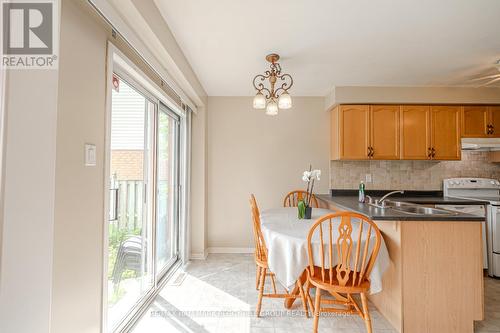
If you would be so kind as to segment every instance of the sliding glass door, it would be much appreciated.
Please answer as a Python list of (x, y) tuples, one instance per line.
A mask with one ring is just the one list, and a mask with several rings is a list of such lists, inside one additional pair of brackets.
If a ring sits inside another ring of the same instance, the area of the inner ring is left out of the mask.
[(180, 118), (130, 78), (114, 74), (111, 104), (111, 116), (109, 178), (109, 210), (108, 229), (107, 316), (108, 332), (115, 331), (155, 292), (159, 281), (178, 259), (179, 208), (179, 138)]
[(162, 104), (160, 104), (157, 121), (157, 153), (156, 168), (157, 166), (156, 179), (157, 192), (156, 201), (156, 219), (157, 223), (156, 232), (156, 263), (158, 278), (161, 278), (164, 273), (178, 257), (178, 231), (179, 207), (179, 118)]
[(108, 230), (108, 326), (110, 330), (118, 324), (154, 286), (153, 250), (152, 245), (153, 241), (152, 196), (148, 188), (152, 178), (151, 168), (152, 152), (152, 143), (150, 139), (151, 125), (154, 115), (155, 105), (126, 81), (116, 78), (119, 82), (119, 88), (112, 90), (111, 144), (110, 155), (110, 214)]

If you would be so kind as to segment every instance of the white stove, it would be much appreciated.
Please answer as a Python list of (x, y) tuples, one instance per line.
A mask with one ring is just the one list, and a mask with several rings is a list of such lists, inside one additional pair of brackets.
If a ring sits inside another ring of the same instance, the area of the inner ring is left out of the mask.
[(477, 178), (452, 178), (443, 180), (443, 186), (444, 196), (447, 197), (478, 201), (478, 205), (459, 205), (447, 206), (447, 209), (454, 210), (485, 217), (485, 222), (483, 225), (483, 250), (484, 268), (488, 268), (488, 275), (500, 278), (500, 183), (497, 179)]

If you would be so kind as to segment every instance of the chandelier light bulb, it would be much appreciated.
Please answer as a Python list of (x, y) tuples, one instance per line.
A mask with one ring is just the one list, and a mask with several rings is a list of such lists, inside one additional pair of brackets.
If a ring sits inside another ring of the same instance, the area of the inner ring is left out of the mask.
[(278, 106), (275, 100), (273, 99), (271, 99), (268, 103), (266, 109), (266, 114), (272, 116), (274, 116), (278, 114)]
[(253, 107), (256, 109), (265, 109), (266, 107), (266, 99), (264, 95), (260, 92), (258, 92), (255, 96), (253, 100)]
[(286, 92), (285, 92), (281, 94), (278, 100), (278, 105), (280, 109), (290, 109), (292, 106), (292, 100), (290, 95)]

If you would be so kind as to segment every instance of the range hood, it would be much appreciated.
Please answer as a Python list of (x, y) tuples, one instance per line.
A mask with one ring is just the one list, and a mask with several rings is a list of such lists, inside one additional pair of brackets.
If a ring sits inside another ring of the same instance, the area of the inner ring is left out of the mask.
[(500, 151), (500, 138), (461, 138), (461, 146), (462, 150), (488, 151)]

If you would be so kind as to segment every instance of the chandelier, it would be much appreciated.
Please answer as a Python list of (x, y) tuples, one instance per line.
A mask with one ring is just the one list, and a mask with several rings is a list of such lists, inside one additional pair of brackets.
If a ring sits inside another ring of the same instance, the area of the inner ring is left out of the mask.
[[(256, 109), (266, 109), (266, 115), (277, 115), (279, 109), (288, 109), (292, 107), (292, 99), (288, 92), (293, 84), (293, 80), (290, 74), (281, 73), (281, 65), (277, 62), (280, 58), (278, 54), (270, 54), (266, 56), (266, 60), (270, 63), (270, 70), (265, 71), (264, 75), (260, 74), (256, 75), (253, 80), (253, 85), (257, 92), (253, 100), (253, 107)], [(269, 88), (264, 87), (264, 83), (267, 79), (269, 82)]]

